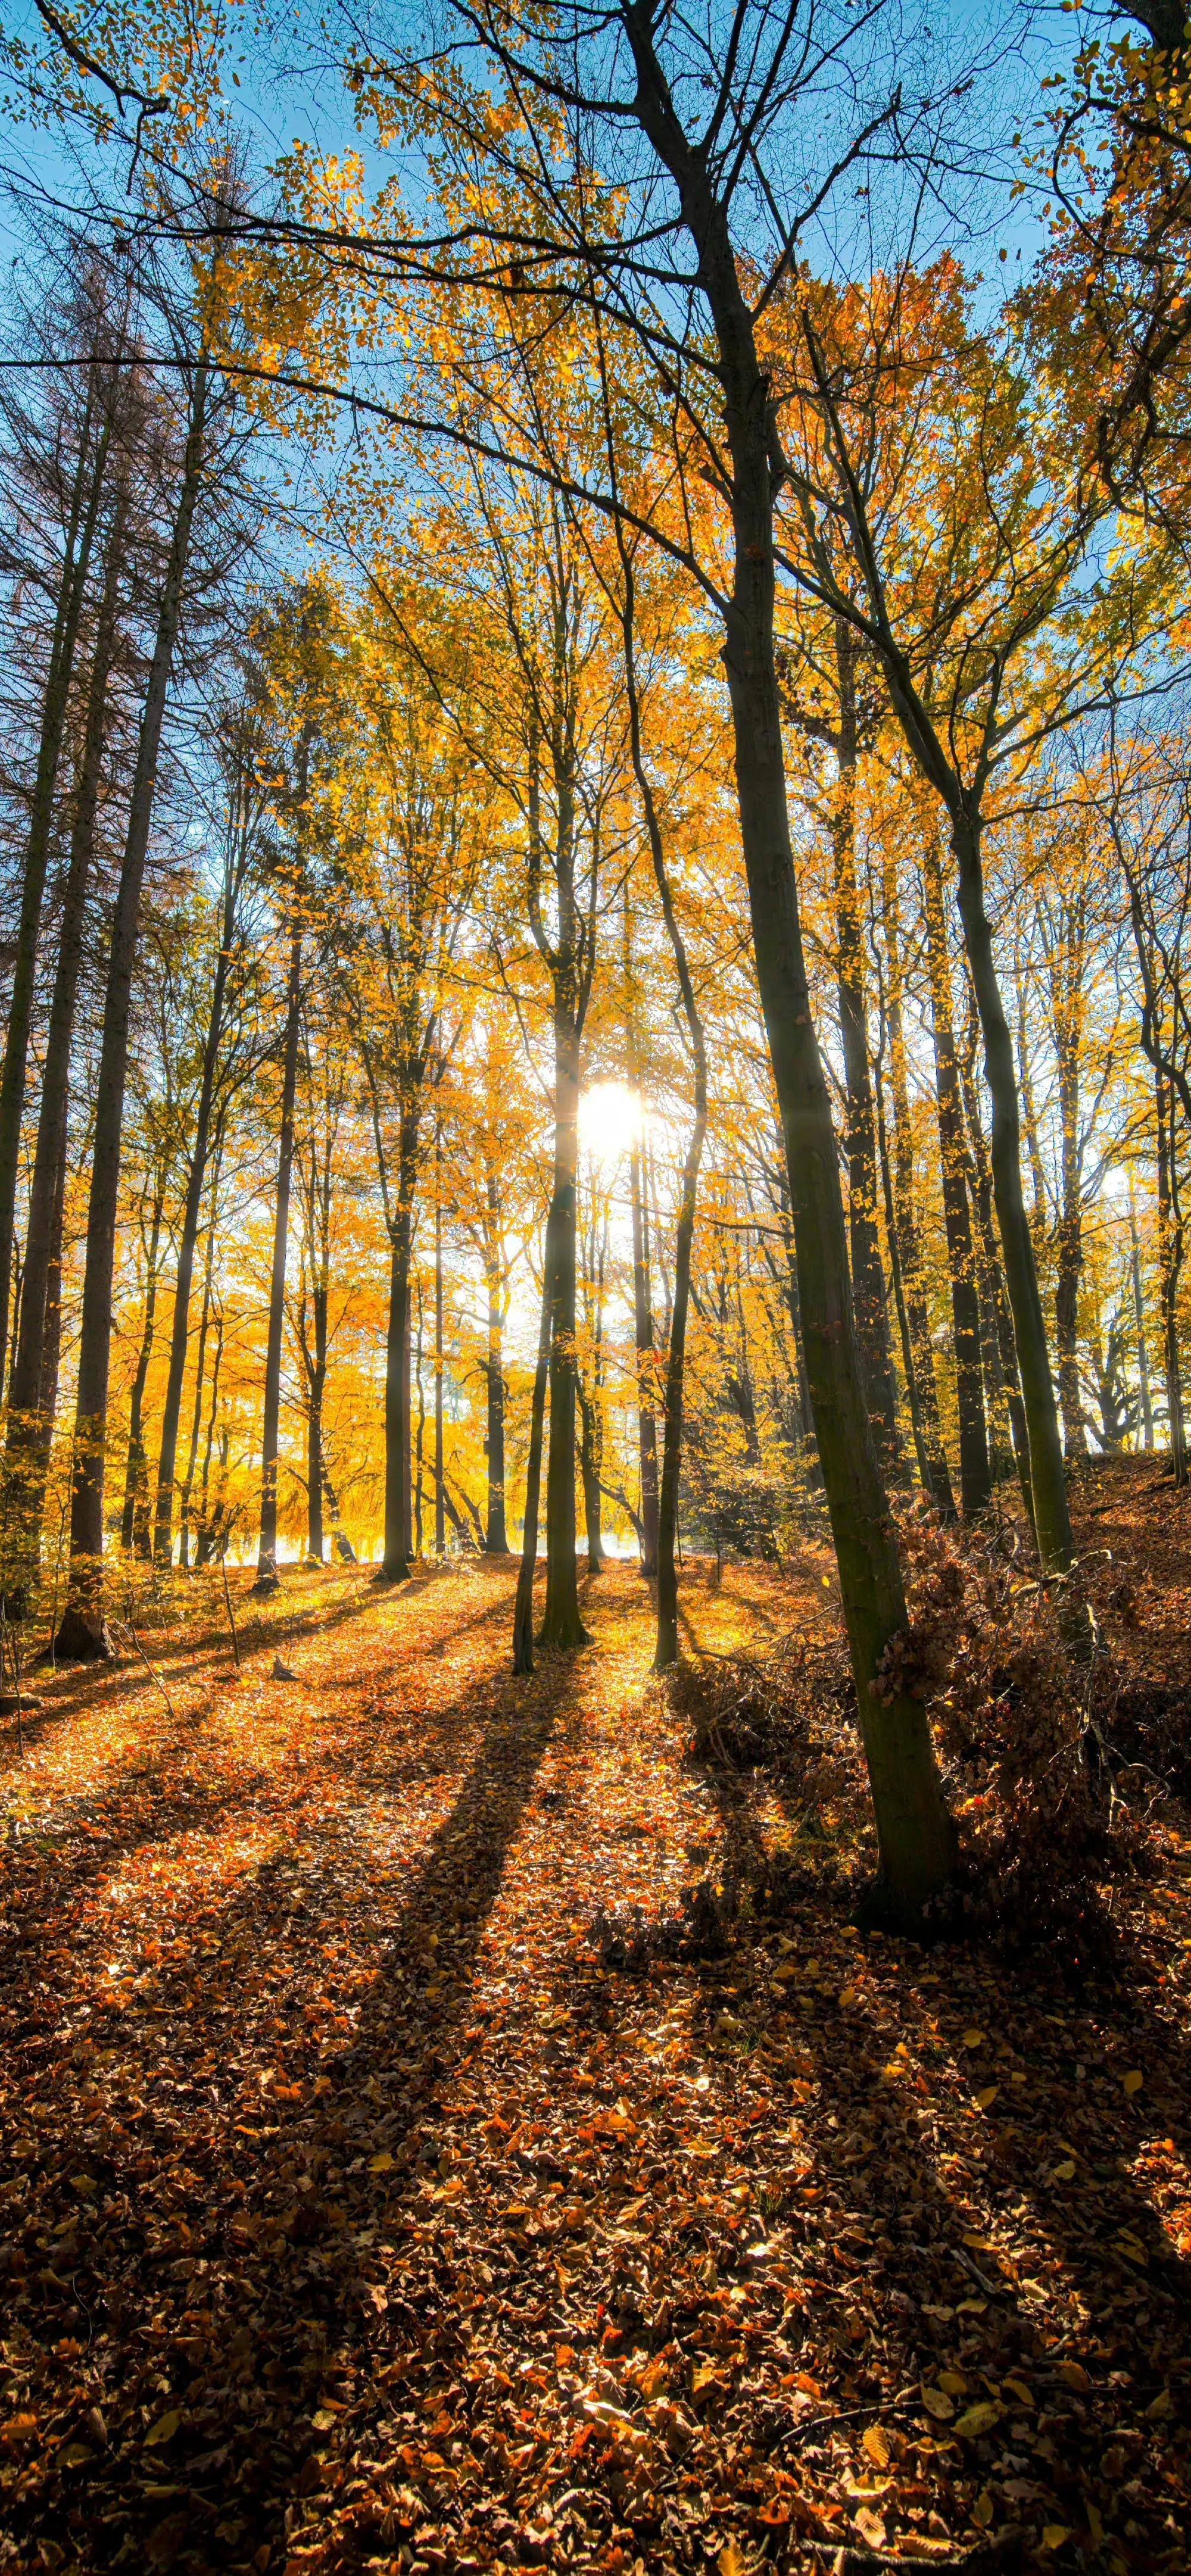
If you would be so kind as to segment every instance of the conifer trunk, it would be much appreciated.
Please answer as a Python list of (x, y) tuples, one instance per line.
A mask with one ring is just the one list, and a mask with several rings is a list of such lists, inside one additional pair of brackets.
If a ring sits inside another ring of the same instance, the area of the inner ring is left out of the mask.
[(110, 443), (110, 422), (105, 420), (94, 453), (92, 399), (89, 394), (71, 497), (71, 505), (42, 710), (38, 755), (25, 856), (11, 993), (0, 1085), (0, 1369), (7, 1358), (16, 1193), (39, 938), (56, 791), (80, 625)]
[(202, 485), (209, 369), (205, 354), (196, 368), (181, 480), (138, 740), (126, 837), (111, 934), (96, 1096), (95, 1128), (79, 1350), (71, 1521), (71, 1590), (74, 1604), (97, 1599), (102, 1579), (105, 1473), (115, 1241), (131, 995), (143, 885), (169, 679), (181, 621), (183, 590), (193, 519)]
[(299, 1042), (303, 929), (301, 914), (295, 897), (287, 988), (273, 1250), (270, 1279), (263, 1414), (260, 1531), (255, 1590), (262, 1592), (275, 1590), (280, 1582), (276, 1565), (279, 1459), (280, 1386)]
[[(56, 1244), (60, 1286), (54, 1314), (60, 1319), (61, 1207), (67, 1136), (70, 1067), (88, 895), (94, 870), (96, 829), (106, 738), (107, 696), (114, 656), (119, 588), (124, 566), (128, 492), (121, 478), (106, 549), (104, 581), (97, 618), (44, 1059), (41, 1097), (31, 1179), (19, 1334), (9, 1390), (9, 1447), (25, 1543), (35, 1557), (40, 1537), (46, 1473), (56, 1410), (57, 1363), (47, 1380), (46, 1355), (51, 1280)], [(47, 1414), (44, 1393), (52, 1382), (53, 1401)]]

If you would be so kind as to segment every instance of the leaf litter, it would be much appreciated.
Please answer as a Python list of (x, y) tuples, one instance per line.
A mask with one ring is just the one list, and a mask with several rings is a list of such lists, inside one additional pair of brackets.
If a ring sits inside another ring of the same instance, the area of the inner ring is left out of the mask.
[[(1177, 1807), (1164, 1810), (1155, 1875), (1135, 1896), (1122, 1977), (1072, 1991), (957, 1945), (926, 1953), (855, 1931), (846, 1897), (864, 1829), (827, 1787), (812, 1816), (764, 1777), (702, 1766), (666, 1695), (649, 1684), (650, 1602), (636, 1575), (610, 1569), (584, 1598), (596, 1645), (515, 1685), (505, 1674), (512, 1574), (484, 1565), (384, 1593), (350, 1572), (288, 1578), (281, 1605), (243, 1611), (243, 1675), (201, 1630), (157, 1641), (176, 1716), (142, 1667), (47, 1678), (25, 1761), (5, 1757), (1, 2563), (8, 2570), (449, 2568), (752, 2569), (906, 2560), (1172, 2571), (1186, 2566), (1188, 1843)], [(824, 1612), (820, 1550), (793, 1569), (691, 1573), (685, 1601), (694, 1645), (735, 1652)], [(744, 1846), (784, 1862), (782, 1909), (721, 1904)], [(678, 1926), (618, 1965), (597, 1925)]]

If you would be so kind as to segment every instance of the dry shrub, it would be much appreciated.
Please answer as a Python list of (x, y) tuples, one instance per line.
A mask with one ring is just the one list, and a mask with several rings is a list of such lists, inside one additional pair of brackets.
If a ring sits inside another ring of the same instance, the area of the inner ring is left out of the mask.
[(1057, 1943), (1070, 1960), (1101, 1946), (1108, 1929), (1110, 1883), (1138, 1868), (1142, 1855), (1138, 1814), (1121, 1795), (1122, 1763), (1112, 1732), (1118, 1685), (1116, 1671), (1099, 1638), (1089, 1664), (1075, 1663), (1064, 1641), (1057, 1603), (1017, 1561), (1001, 1534), (951, 1533), (917, 1517), (903, 1527), (910, 1619), (905, 1631), (891, 1639), (881, 1663), (886, 1693), (905, 1691), (925, 1701), (961, 1839), (961, 1862), (951, 1905), (970, 1926), (1012, 1950)]
[(764, 1658), (707, 1655), (680, 1665), (671, 1682), (671, 1704), (691, 1725), (694, 1758), (741, 1773), (762, 1768), (811, 1806), (859, 1787), (854, 1711), (855, 1695), (845, 1651), (839, 1644), (816, 1645), (794, 1632)]

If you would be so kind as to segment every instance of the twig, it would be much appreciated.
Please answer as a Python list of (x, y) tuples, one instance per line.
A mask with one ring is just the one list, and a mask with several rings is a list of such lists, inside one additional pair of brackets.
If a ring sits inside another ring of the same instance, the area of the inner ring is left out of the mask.
[(0, 1674), (3, 1669), (4, 1650), (7, 1643), (11, 1658), (16, 1699), (17, 1735), (19, 1757), (23, 1761), (25, 1755), (19, 1657), (15, 1638), (10, 1640), (6, 1604), (0, 1595)]
[(134, 1649), (140, 1657), (150, 1675), (161, 1691), (172, 1719), (177, 1723), (177, 1713), (163, 1678), (151, 1662), (140, 1643), (131, 1616), (126, 1622)]
[(239, 1671), (241, 1662), (240, 1652), (235, 1624), (226, 1564), (226, 1551), (220, 1554), (220, 1563), (225, 1601), (230, 1630), (235, 1668)]

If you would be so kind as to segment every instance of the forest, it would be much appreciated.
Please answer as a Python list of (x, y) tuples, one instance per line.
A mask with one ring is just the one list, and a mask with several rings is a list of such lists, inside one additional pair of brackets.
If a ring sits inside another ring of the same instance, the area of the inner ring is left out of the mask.
[(0, 384), (0, 2571), (590, 2571), (625, 2576), (913, 2566), (1175, 2576), (1187, 2565), (1191, 2222), (1191, 627), (1191, 26), (1174, 0), (435, 0), (280, 11), (259, 0), (12, 0), (0, 16), (5, 274)]

